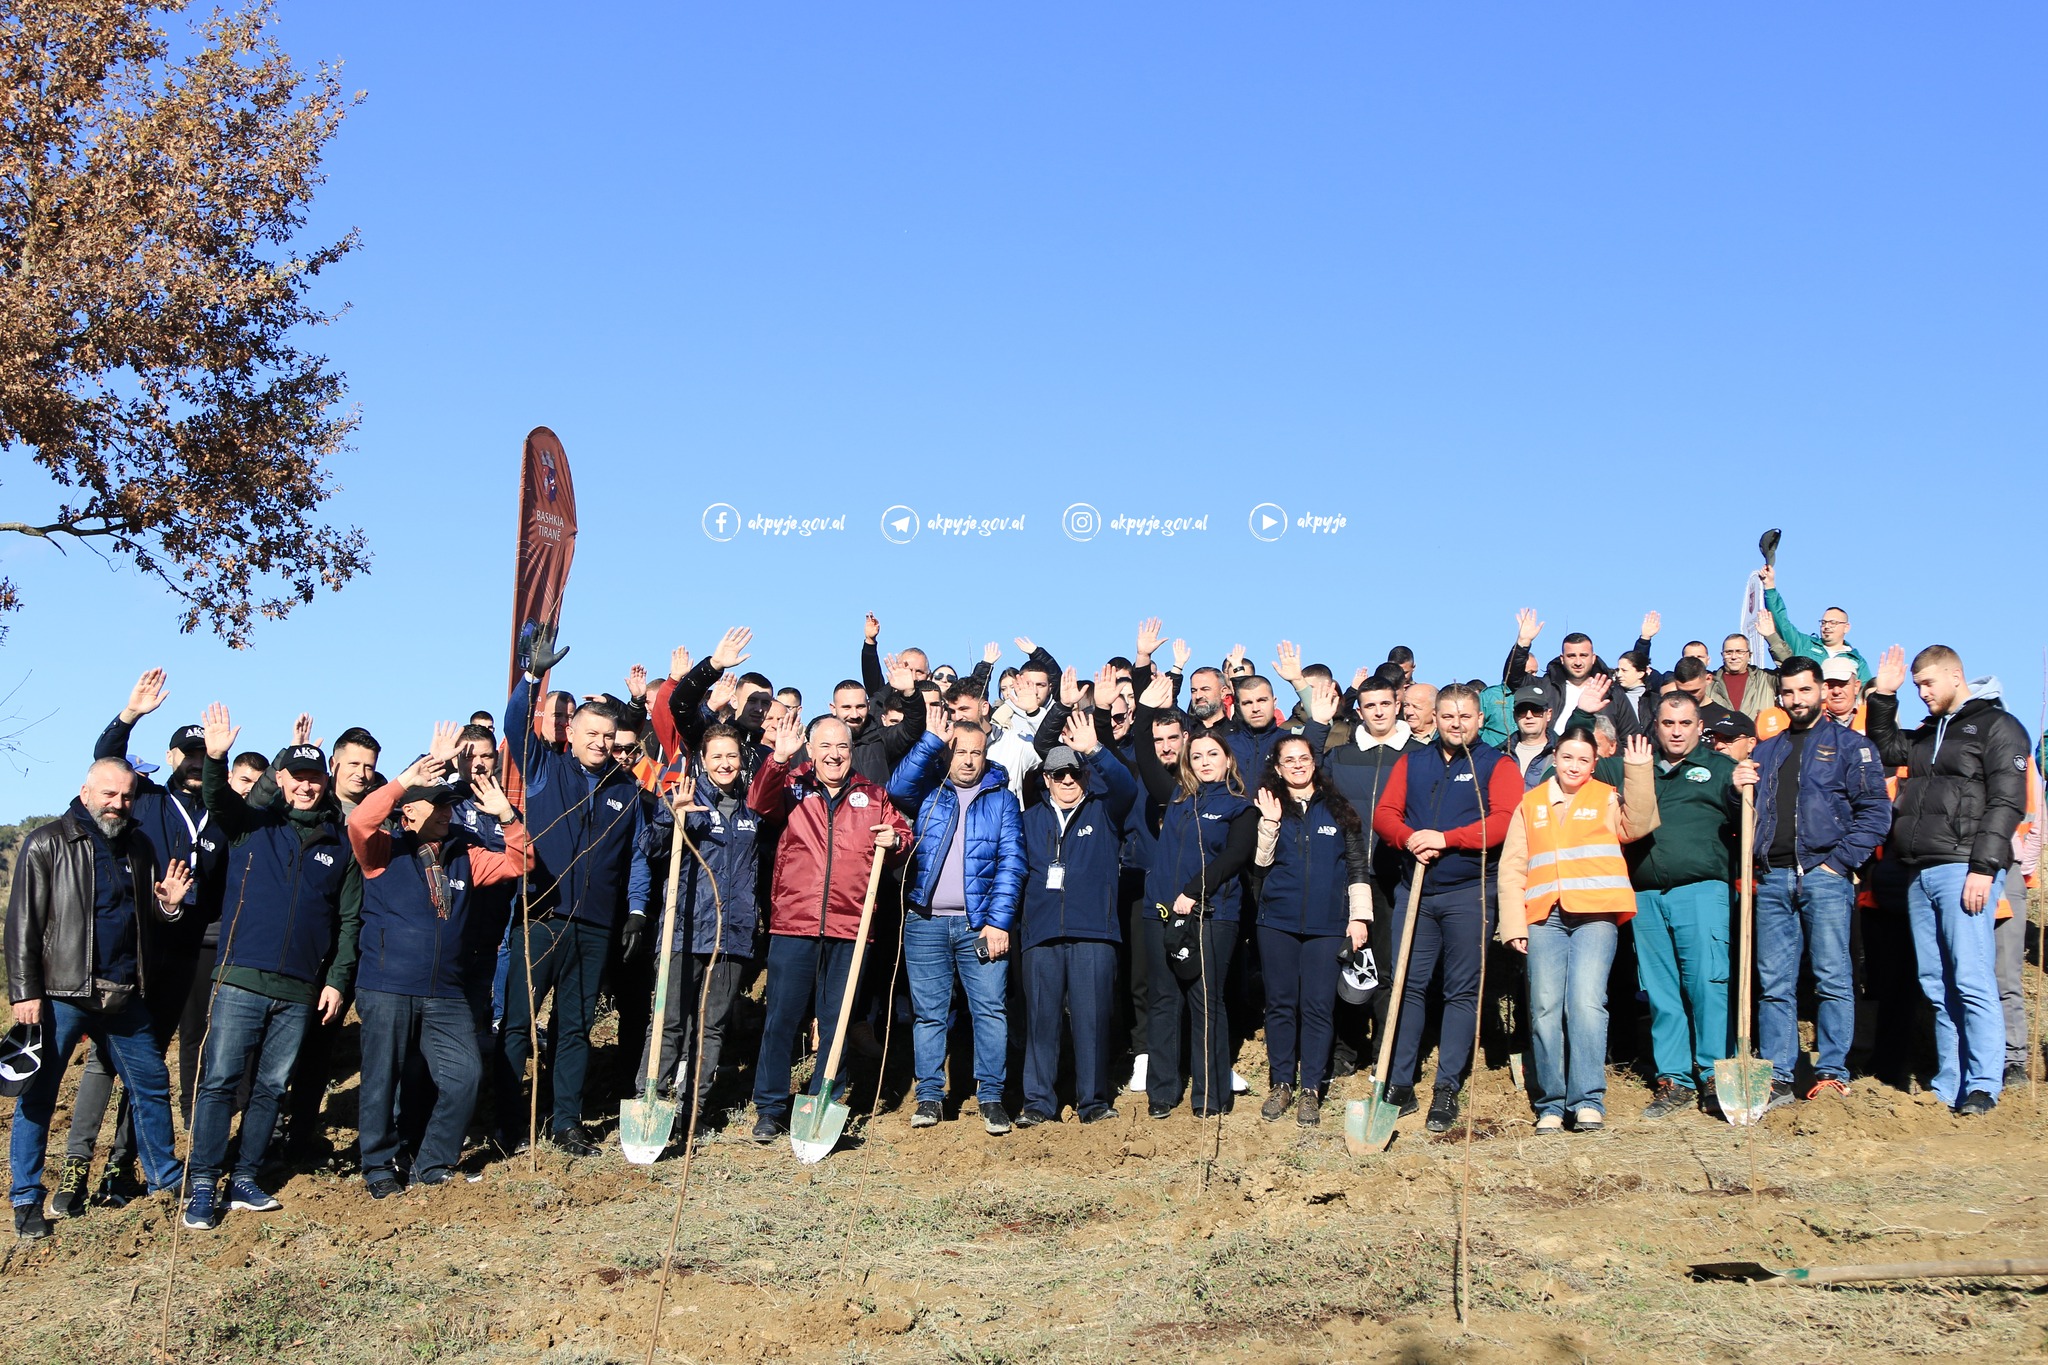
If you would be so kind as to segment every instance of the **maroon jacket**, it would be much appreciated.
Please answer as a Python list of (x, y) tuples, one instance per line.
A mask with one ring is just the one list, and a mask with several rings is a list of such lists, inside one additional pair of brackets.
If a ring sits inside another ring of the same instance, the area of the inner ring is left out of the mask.
[(836, 805), (830, 803), (808, 760), (792, 768), (769, 757), (758, 770), (748, 793), (747, 805), (766, 820), (782, 827), (775, 857), (770, 902), (770, 933), (853, 940), (857, 933), (875, 849), (872, 826), (886, 823), (897, 831), (897, 843), (885, 856), (891, 865), (905, 858), (913, 831), (880, 786), (854, 772)]

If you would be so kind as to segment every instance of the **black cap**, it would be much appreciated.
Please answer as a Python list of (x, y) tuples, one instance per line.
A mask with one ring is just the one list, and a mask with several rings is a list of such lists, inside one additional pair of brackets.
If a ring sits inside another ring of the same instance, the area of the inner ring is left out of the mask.
[(183, 751), (205, 748), (205, 731), (203, 725), (195, 723), (183, 726), (173, 733), (168, 748)]
[(291, 746), (285, 753), (279, 764), (284, 770), (296, 774), (317, 772), (324, 775), (327, 771), (327, 758), (319, 747), (311, 744)]
[(1726, 742), (1755, 737), (1757, 731), (1752, 718), (1742, 712), (1730, 711), (1715, 719), (1707, 729), (1709, 738)]
[(1551, 693), (1542, 686), (1532, 684), (1516, 689), (1513, 695), (1513, 709), (1517, 714), (1525, 709), (1536, 710), (1548, 710), (1552, 708)]
[(401, 797), (400, 805), (423, 801), (432, 801), (436, 806), (457, 804), (471, 795), (466, 780), (458, 780), (426, 786), (407, 787)]

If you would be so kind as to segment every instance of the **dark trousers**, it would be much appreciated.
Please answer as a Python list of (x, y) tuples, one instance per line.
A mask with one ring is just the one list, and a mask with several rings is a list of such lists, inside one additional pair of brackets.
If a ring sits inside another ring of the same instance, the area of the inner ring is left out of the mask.
[(1375, 889), (1375, 914), (1369, 930), (1368, 940), (1380, 981), (1361, 1005), (1340, 1000), (1334, 1005), (1333, 1032), (1335, 1037), (1333, 1074), (1349, 1074), (1355, 1069), (1370, 1069), (1376, 1061), (1376, 1051), (1385, 1029), (1391, 998), (1391, 983), (1397, 946), (1391, 931), (1393, 920), (1388, 897)]
[(356, 1003), (361, 1025), (360, 1149), (363, 1172), (397, 1171), (402, 1146), (397, 1119), (398, 1090), (411, 1058), (419, 1057), (433, 1086), (430, 1107), (425, 1115), (408, 1115), (409, 1125), (420, 1132), (411, 1167), (416, 1178), (446, 1172), (460, 1161), (464, 1133), (475, 1101), (481, 1070), (472, 1004), (468, 999), (427, 997), (363, 990)]
[[(830, 1050), (855, 945), (853, 940), (773, 934), (769, 935), (764, 1021), (753, 1096), (758, 1117), (786, 1125), (791, 1111), (790, 1071), (804, 1025), (817, 1018), (821, 1059)], [(811, 1092), (822, 1076), (822, 1059)]]
[[(581, 1128), (590, 1036), (600, 984), (614, 934), (607, 926), (550, 916), (533, 920), (523, 936), (515, 930), (500, 1049), (507, 1070), (514, 1078), (522, 1077), (531, 1054), (531, 1011), (537, 1011), (552, 991), (553, 1009), (548, 1045), (536, 1068), (535, 1083), (541, 1129), (554, 1132), (572, 1132)], [(499, 1097), (501, 1110), (506, 1099), (519, 1093), (516, 1087)]]
[(1300, 1088), (1321, 1092), (1328, 1082), (1333, 1043), (1334, 1010), (1342, 961), (1340, 954), (1350, 947), (1347, 936), (1305, 936), (1261, 925), (1258, 932), (1265, 987), (1265, 1027), (1271, 1084), (1295, 1084), (1298, 1069)]
[(1191, 1106), (1199, 1113), (1214, 1113), (1226, 1107), (1230, 1100), (1230, 1042), (1223, 989), (1240, 931), (1236, 921), (1203, 920), (1199, 976), (1184, 982), (1173, 972), (1166, 957), (1163, 924), (1155, 917), (1146, 917), (1143, 942), (1149, 976), (1150, 1012), (1147, 1089), (1150, 1104), (1175, 1105), (1181, 1096), (1184, 1019), (1188, 1040), (1188, 1069), (1192, 1082)]
[(1149, 958), (1142, 950), (1142, 921), (1151, 907), (1144, 894), (1145, 876), (1143, 870), (1127, 868), (1120, 873), (1119, 896), (1122, 918), (1122, 941), (1118, 946), (1120, 1016), (1127, 1033), (1127, 1049), (1134, 1056), (1148, 1054), (1149, 1010)]
[[(646, 1045), (652, 1033), (652, 1002), (659, 952), (657, 943), (653, 948), (643, 947), (636, 958), (628, 960), (615, 948), (611, 954), (607, 975), (609, 993), (617, 1011), (617, 1033), (618, 1055), (623, 1058), (644, 1058)], [(620, 1096), (637, 1094), (644, 1081), (644, 1068), (638, 1072), (620, 1076), (618, 1086)], [(648, 925), (648, 936), (658, 938), (660, 920), (657, 915)]]
[[(1423, 894), (1419, 905), (1416, 931), (1387, 1084), (1409, 1086), (1416, 1084), (1425, 1022), (1426, 1002), (1433, 982), (1439, 982), (1442, 1004), (1436, 1083), (1439, 1088), (1460, 1088), (1471, 1065), (1478, 1013), (1479, 976), (1485, 940), (1491, 936), (1493, 916), (1477, 885)], [(1392, 929), (1397, 941), (1405, 929), (1406, 901), (1395, 907)]]
[(1056, 1089), (1064, 1023), (1071, 1026), (1074, 1053), (1074, 1101), (1077, 1112), (1084, 1115), (1109, 1107), (1113, 1087), (1109, 1042), (1115, 1009), (1118, 944), (1100, 940), (1060, 939), (1026, 948), (1022, 959), (1028, 1030), (1023, 1072), (1024, 1108), (1055, 1117), (1060, 1112)]
[[(176, 956), (153, 954), (145, 973), (150, 989), (142, 999), (149, 1018), (150, 1033), (160, 1056), (167, 1054), (171, 1038), (178, 1032), (196, 962), (189, 954)], [(66, 1156), (90, 1161), (101, 1130), (115, 1077), (104, 1050), (95, 1042), (81, 1077), (68, 1129)], [(130, 1095), (124, 1085), (117, 1110), (115, 1135), (107, 1166), (110, 1173), (135, 1158)], [(182, 1098), (181, 1113), (189, 1124), (189, 1089)]]
[(198, 1082), (203, 1056), (202, 1042), (207, 1032), (214, 985), (213, 978), (218, 949), (216, 943), (203, 942), (196, 955), (177, 1027), (179, 1051), (178, 1099), (181, 1117), (189, 1130), (192, 1105)]
[[(747, 964), (746, 960), (720, 956), (714, 965), (711, 954), (673, 953), (663, 1021), (659, 1034), (660, 1055), (657, 1066), (657, 1086), (662, 1094), (674, 1093), (695, 1104), (700, 1116), (716, 1079), (725, 1031), (729, 1024)], [(636, 1089), (645, 1092), (647, 1048), (655, 1045), (652, 1031), (642, 1049), (635, 1080)], [(700, 1070), (694, 1061), (702, 1002), (703, 1053)], [(705, 992), (707, 975), (709, 980), (708, 998)]]
[(292, 1150), (297, 1155), (316, 1155), (326, 1144), (326, 1131), (322, 1113), (326, 1092), (333, 1078), (335, 1050), (345, 1028), (350, 1002), (346, 1000), (331, 1023), (322, 1023), (316, 1011), (306, 1025), (291, 1077), (285, 1116)]

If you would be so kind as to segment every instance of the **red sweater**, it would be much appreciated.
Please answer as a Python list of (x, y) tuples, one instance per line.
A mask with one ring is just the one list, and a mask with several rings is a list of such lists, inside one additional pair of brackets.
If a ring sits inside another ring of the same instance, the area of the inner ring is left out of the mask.
[[(1495, 766), (1488, 784), (1486, 819), (1441, 832), (1449, 848), (1473, 850), (1498, 848), (1503, 842), (1525, 790), (1522, 777), (1513, 760), (1504, 760)], [(1372, 815), (1373, 829), (1380, 839), (1403, 849), (1416, 831), (1405, 823), (1407, 772), (1407, 755), (1401, 756), (1390, 771)]]

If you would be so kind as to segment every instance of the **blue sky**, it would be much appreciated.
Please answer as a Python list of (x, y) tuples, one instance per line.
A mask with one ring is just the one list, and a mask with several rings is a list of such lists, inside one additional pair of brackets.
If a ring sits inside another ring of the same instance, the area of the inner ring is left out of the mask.
[[(361, 228), (365, 244), (329, 281), (350, 312), (316, 340), (347, 372), (363, 421), (333, 512), (370, 533), (374, 573), (259, 633), (246, 653), (174, 631), (172, 605), (146, 582), (40, 546), (0, 543), (27, 600), (0, 655), (25, 753), (0, 779), (0, 819), (53, 809), (74, 790), (92, 739), (145, 665), (171, 669), (173, 701), (137, 739), (143, 753), (217, 697), (268, 747), (304, 707), (325, 736), (365, 723), (403, 763), (437, 720), (503, 701), (518, 449), (529, 427), (553, 426), (572, 457), (583, 527), (563, 625), (566, 685), (592, 691), (738, 622), (756, 629), (754, 665), (816, 698), (855, 666), (863, 610), (883, 617), (885, 647), (917, 643), (964, 667), (985, 640), (1026, 633), (1076, 663), (1128, 651), (1137, 618), (1157, 612), (1207, 660), (1241, 640), (1264, 662), (1282, 636), (1345, 670), (1407, 642), (1429, 678), (1496, 676), (1521, 605), (1618, 649), (1651, 606), (1668, 622), (1658, 659), (1731, 628), (1759, 531), (1782, 525), (1781, 585), (1803, 624), (1839, 602), (1862, 648), (1950, 642), (1974, 672), (1997, 671), (2030, 730), (2041, 712), (2044, 345), (2048, 13), (2037, 6), (1073, 6), (609, 6), (565, 27), (560, 7), (282, 3), (281, 39), (301, 62), (334, 57), (368, 97), (334, 142), (314, 232)], [(752, 517), (844, 517), (844, 531), (713, 542), (700, 523), (714, 501)], [(1117, 516), (1208, 519), (1173, 539), (1111, 531)], [(938, 518), (1023, 518), (1023, 529), (953, 537)], [(882, 510), (901, 503), (921, 518), (909, 545), (882, 538)], [(1267, 544), (1249, 533), (1257, 503), (1287, 509), (1287, 534)], [(8, 515), (35, 510), (36, 486), (8, 457)], [(1100, 511), (1094, 540), (1069, 539), (1061, 515), (1079, 501)]]

